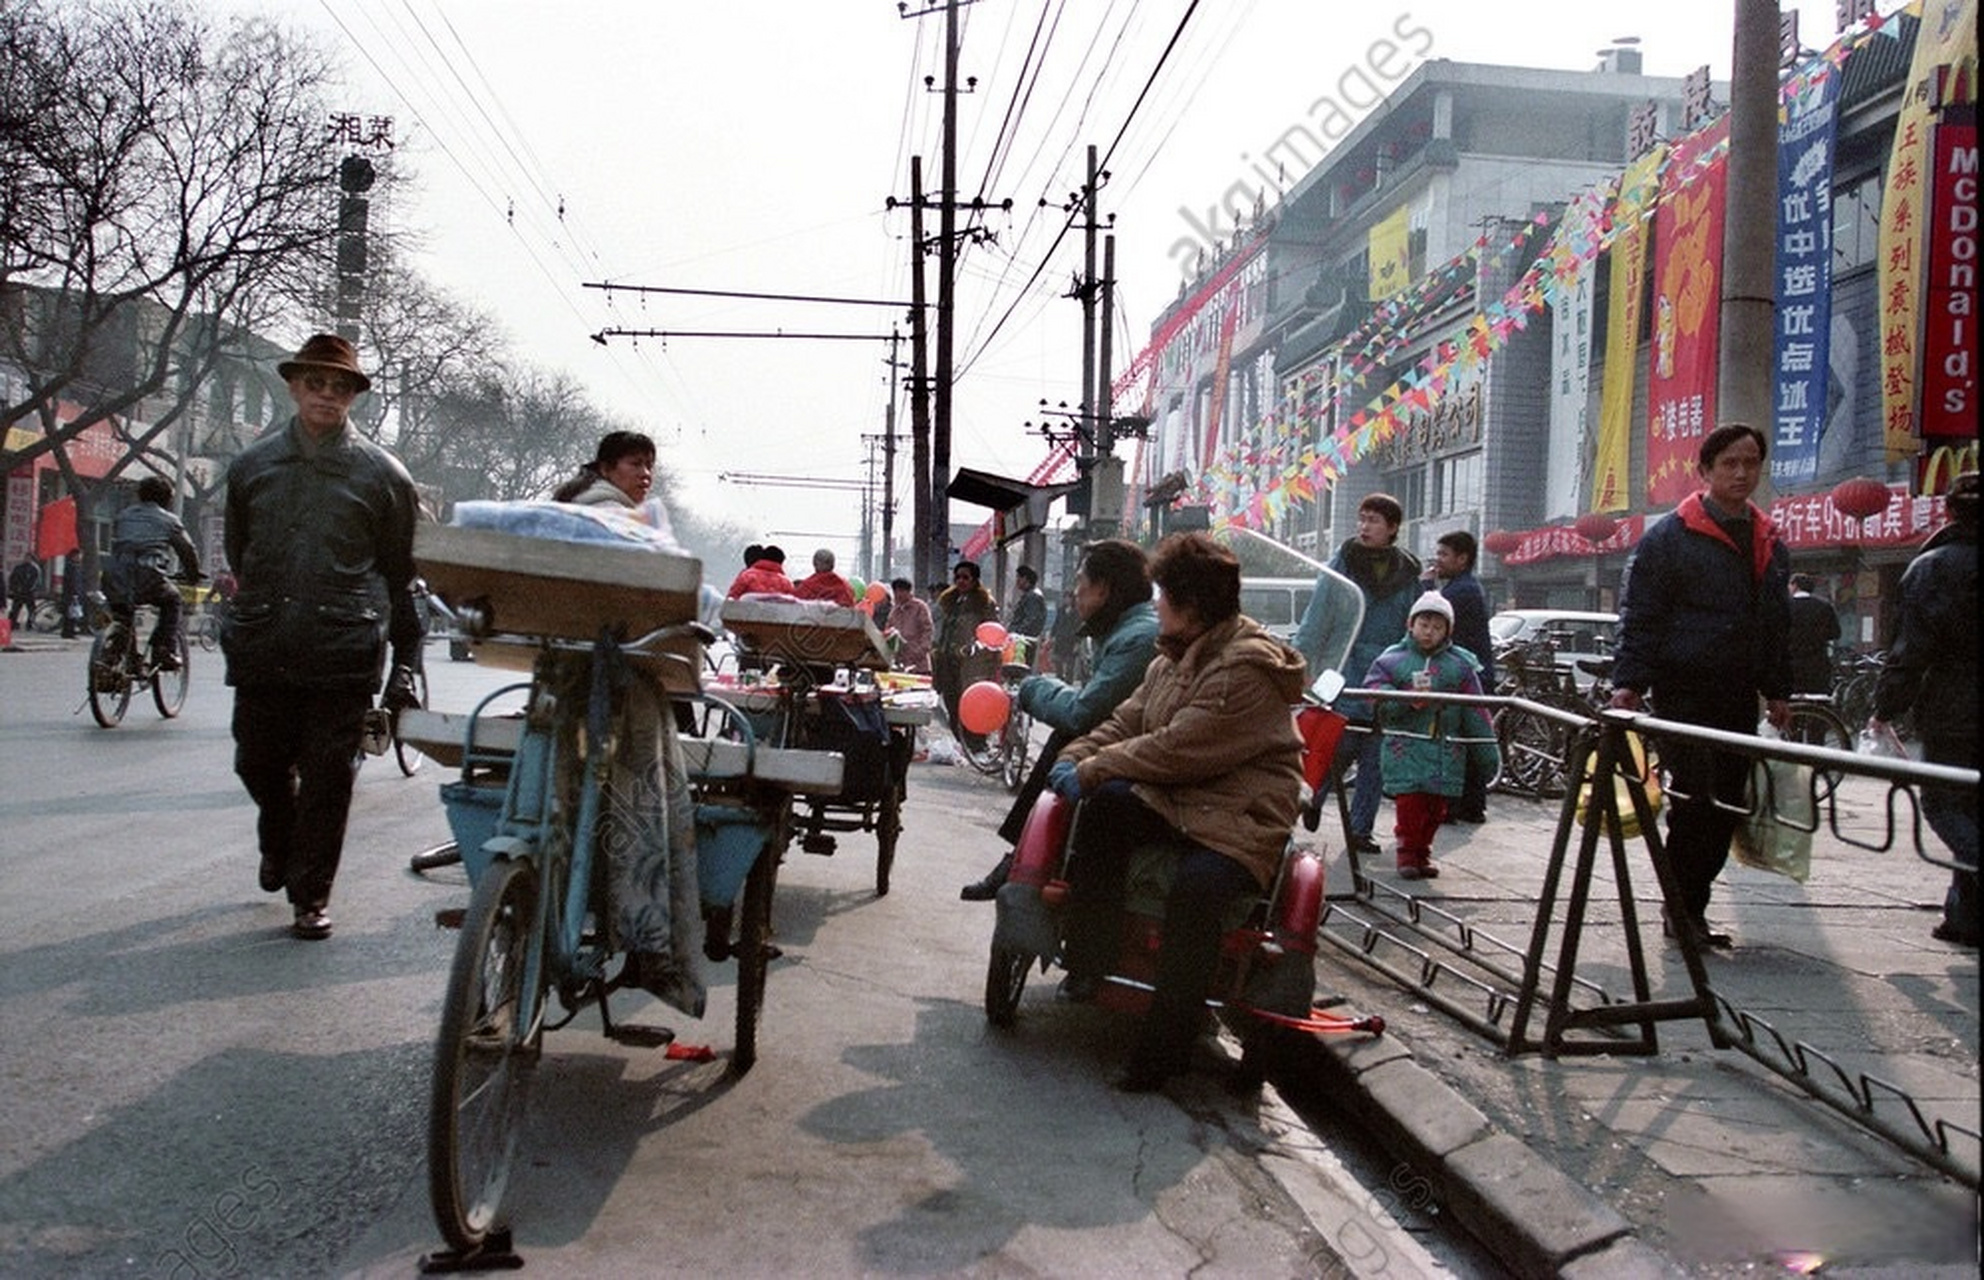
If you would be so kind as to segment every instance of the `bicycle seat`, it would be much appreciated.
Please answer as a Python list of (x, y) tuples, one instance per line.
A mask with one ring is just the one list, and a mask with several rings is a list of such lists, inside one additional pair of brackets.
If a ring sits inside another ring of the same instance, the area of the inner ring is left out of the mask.
[(1614, 666), (1614, 660), (1607, 658), (1580, 658), (1575, 659), (1575, 665), (1578, 670), (1598, 678), (1605, 678), (1610, 676)]

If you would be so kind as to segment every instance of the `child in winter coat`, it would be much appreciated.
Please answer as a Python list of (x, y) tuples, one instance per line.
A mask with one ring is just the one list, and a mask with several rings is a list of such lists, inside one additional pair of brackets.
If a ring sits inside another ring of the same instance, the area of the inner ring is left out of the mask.
[[(1427, 704), (1387, 700), (1378, 703), (1378, 721), (1384, 730), (1381, 761), (1384, 794), (1395, 799), (1398, 875), (1407, 880), (1436, 877), (1440, 871), (1430, 858), (1431, 839), (1446, 816), (1448, 801), (1462, 795), (1470, 755), (1483, 778), (1493, 778), (1501, 765), (1493, 731), (1485, 708), (1448, 704)], [(1364, 682), (1365, 687), (1481, 695), (1480, 665), (1473, 653), (1452, 644), (1453, 606), (1437, 591), (1427, 591), (1412, 604), (1406, 636), (1386, 649), (1373, 663)]]

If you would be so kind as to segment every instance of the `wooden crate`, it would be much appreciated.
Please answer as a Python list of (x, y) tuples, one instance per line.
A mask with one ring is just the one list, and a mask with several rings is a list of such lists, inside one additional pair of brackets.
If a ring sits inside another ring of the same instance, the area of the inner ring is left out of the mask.
[[(534, 661), (537, 641), (547, 638), (590, 641), (605, 627), (630, 640), (658, 628), (694, 620), (699, 614), (700, 560), (638, 548), (528, 537), (491, 530), (424, 524), (416, 528), (414, 553), (417, 569), (450, 609), (476, 604), (490, 616), (490, 636), (472, 643), (471, 654), (481, 664), (528, 671)], [(699, 686), (702, 646), (685, 637), (658, 648), (683, 661), (652, 657), (642, 663), (672, 689), (692, 690)]]
[(868, 615), (851, 607), (821, 608), (815, 605), (773, 600), (729, 600), (722, 606), (722, 624), (750, 651), (763, 657), (812, 666), (849, 666), (878, 670), (887, 669), (893, 664), (882, 635)]

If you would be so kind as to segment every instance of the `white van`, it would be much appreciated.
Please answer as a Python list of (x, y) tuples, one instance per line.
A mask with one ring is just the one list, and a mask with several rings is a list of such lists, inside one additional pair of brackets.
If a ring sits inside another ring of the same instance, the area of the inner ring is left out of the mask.
[(1315, 578), (1262, 578), (1242, 577), (1239, 605), (1242, 613), (1260, 623), (1279, 638), (1291, 643), (1312, 597)]

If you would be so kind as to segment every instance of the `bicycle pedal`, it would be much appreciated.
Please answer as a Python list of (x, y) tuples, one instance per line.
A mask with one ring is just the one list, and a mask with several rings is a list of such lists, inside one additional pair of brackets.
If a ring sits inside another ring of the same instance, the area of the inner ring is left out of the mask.
[(434, 915), (436, 928), (458, 930), (462, 928), (465, 920), (466, 908), (457, 907), (437, 910)]
[(834, 836), (823, 834), (812, 834), (804, 837), (801, 842), (801, 849), (807, 853), (828, 856), (833, 855), (837, 848), (837, 842)]
[(676, 1039), (676, 1033), (672, 1027), (616, 1024), (607, 1033), (608, 1037), (617, 1043), (635, 1048), (662, 1048)]

